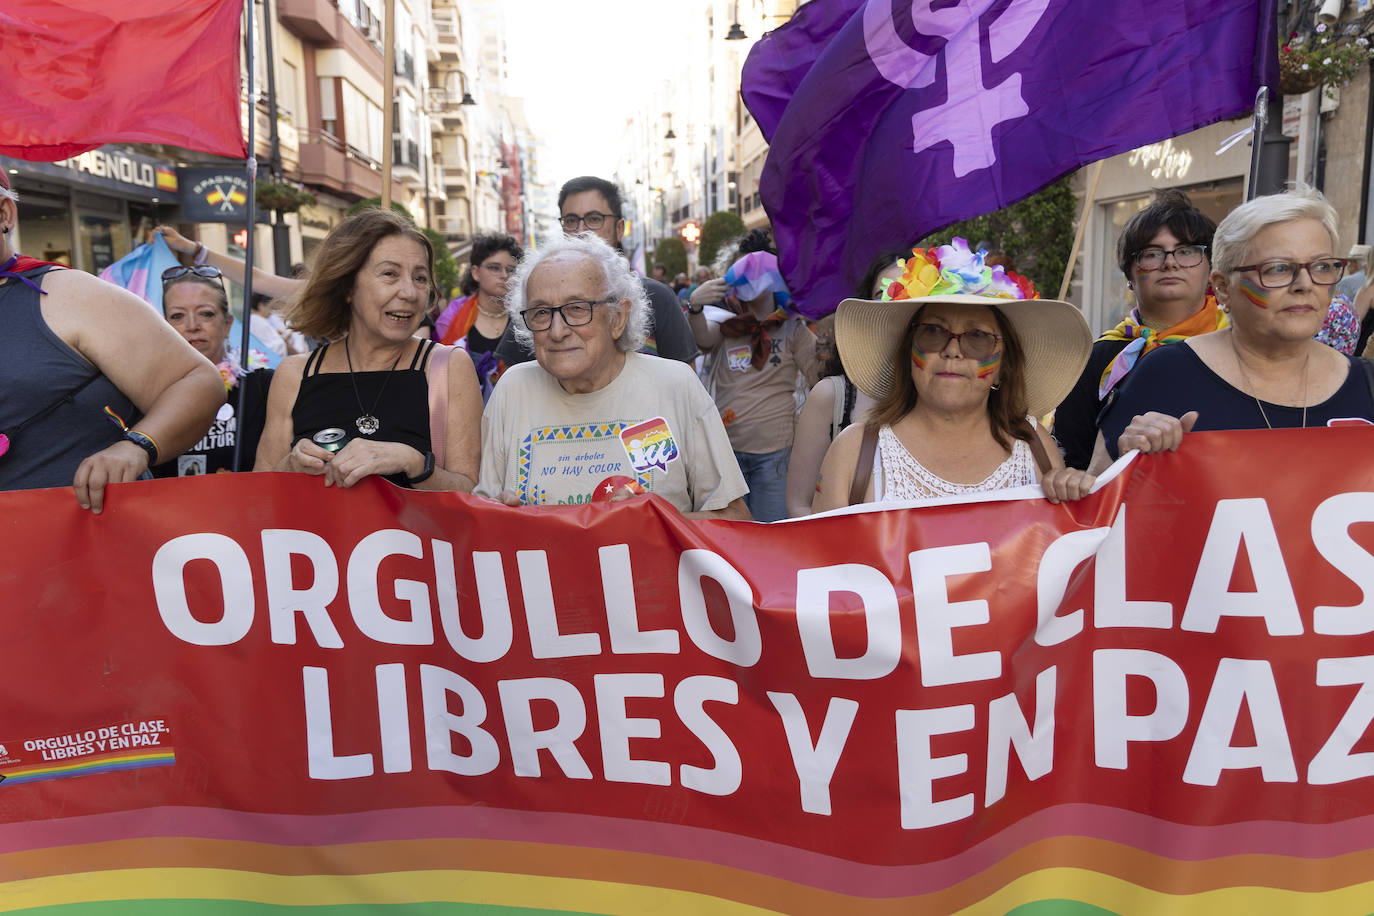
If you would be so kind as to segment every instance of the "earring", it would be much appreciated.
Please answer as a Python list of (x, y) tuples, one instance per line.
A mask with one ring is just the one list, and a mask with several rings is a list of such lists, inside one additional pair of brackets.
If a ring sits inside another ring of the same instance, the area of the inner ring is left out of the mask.
[(1133, 281), (1128, 281), (1127, 284), (1127, 288), (1130, 290), (1134, 290), (1134, 285)]
[(995, 391), (1000, 390), (1001, 386), (1000, 382), (990, 385), (990, 390)]

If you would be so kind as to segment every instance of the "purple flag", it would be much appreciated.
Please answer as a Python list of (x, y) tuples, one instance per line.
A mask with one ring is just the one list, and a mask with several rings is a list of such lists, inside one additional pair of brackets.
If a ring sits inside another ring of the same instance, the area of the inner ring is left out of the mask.
[(742, 94), (771, 145), (759, 188), (777, 239), (781, 266), (800, 312), (823, 317), (851, 294), (871, 261), (956, 221), (1008, 206), (1079, 166), (1252, 109), (1259, 84), (1277, 85), (1275, 0), (1125, 0), (1110, 4), (1083, 0), (812, 0), (786, 25), (756, 43), (744, 67)]

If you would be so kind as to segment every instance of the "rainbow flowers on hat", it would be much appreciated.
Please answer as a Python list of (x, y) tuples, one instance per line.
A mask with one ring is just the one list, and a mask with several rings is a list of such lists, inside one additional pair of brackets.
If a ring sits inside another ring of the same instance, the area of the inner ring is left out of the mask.
[(1038, 299), (1039, 295), (1030, 280), (998, 265), (989, 267), (985, 262), (988, 253), (986, 249), (971, 250), (965, 238), (954, 238), (951, 244), (928, 249), (914, 248), (910, 257), (898, 262), (904, 270), (900, 276), (889, 281), (881, 296), (881, 301), (896, 301), (941, 295), (974, 295), (1006, 299)]
[(768, 291), (773, 292), (778, 308), (785, 308), (790, 301), (790, 294), (778, 267), (777, 257), (771, 253), (761, 251), (746, 254), (731, 265), (724, 278), (738, 299), (745, 302), (753, 300)]

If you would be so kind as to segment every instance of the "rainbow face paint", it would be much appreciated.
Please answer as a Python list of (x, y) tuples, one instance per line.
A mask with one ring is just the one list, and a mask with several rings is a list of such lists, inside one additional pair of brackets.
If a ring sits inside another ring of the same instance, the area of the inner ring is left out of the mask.
[(976, 374), (979, 379), (985, 379), (994, 375), (999, 367), (1002, 360), (1002, 352), (998, 351), (987, 358), (978, 362)]
[(1237, 281), (1236, 285), (1241, 294), (1253, 305), (1258, 308), (1267, 310), (1269, 306), (1269, 290), (1262, 286), (1257, 280), (1243, 274)]
[(928, 361), (928, 354), (921, 350), (913, 340), (911, 347), (911, 359), (913, 364), (917, 369), (922, 371), (926, 368)]

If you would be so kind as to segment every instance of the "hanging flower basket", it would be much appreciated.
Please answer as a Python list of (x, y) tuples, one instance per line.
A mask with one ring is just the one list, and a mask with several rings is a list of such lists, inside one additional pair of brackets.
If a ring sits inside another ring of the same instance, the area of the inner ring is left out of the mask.
[(257, 184), (256, 199), (258, 206), (266, 210), (278, 210), (284, 212), (296, 212), (303, 206), (315, 204), (316, 199), (314, 195), (293, 184), (285, 182), (264, 181)]
[(1318, 87), (1323, 80), (1322, 72), (1300, 59), (1298, 55), (1290, 53), (1281, 53), (1279, 59), (1280, 78), (1279, 85), (1280, 91), (1285, 95), (1301, 95)]
[(1358, 73), (1368, 68), (1371, 54), (1369, 41), (1362, 36), (1351, 39), (1339, 36), (1325, 24), (1317, 24), (1310, 38), (1291, 32), (1288, 41), (1281, 46), (1279, 54), (1280, 90), (1284, 95), (1296, 95), (1311, 91), (1324, 82), (1343, 85)]

